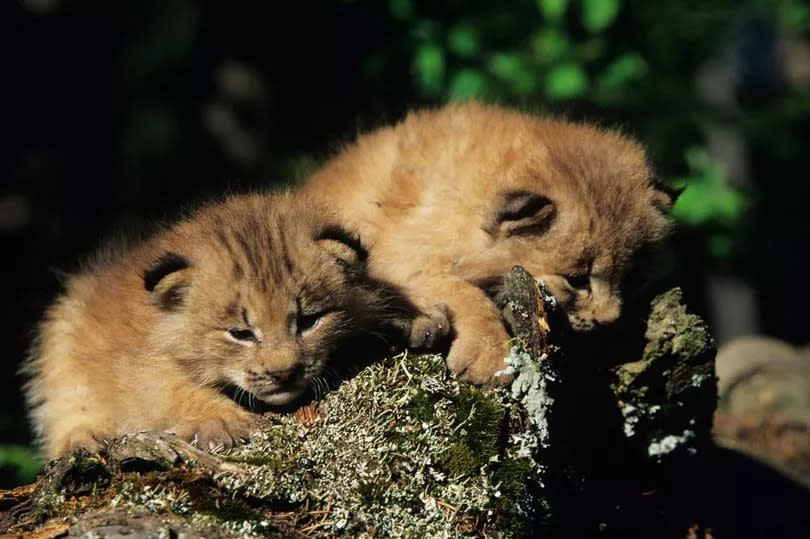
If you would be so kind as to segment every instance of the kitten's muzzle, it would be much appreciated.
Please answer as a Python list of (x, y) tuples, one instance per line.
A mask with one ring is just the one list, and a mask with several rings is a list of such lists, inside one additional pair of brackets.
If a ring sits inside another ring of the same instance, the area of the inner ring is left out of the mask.
[(299, 378), (302, 371), (299, 365), (290, 368), (277, 370), (271, 370), (264, 368), (252, 368), (247, 371), (246, 379), (248, 383), (262, 385), (267, 384), (268, 382), (280, 385), (294, 381)]
[(299, 364), (291, 368), (276, 370), (271, 370), (263, 367), (251, 368), (246, 373), (245, 380), (250, 392), (268, 405), (285, 405), (299, 397), (307, 389), (304, 383), (303, 368)]

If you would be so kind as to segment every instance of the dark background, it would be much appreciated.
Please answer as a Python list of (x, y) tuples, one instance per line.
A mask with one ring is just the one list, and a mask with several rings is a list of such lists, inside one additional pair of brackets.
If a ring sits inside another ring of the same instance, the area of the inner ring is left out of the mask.
[(0, 372), (0, 485), (29, 480), (36, 470), (16, 371), (43, 310), (59, 291), (59, 273), (76, 269), (97, 246), (119, 235), (142, 231), (199, 201), (233, 190), (296, 183), (358, 132), (397, 120), (410, 108), (472, 97), (621, 127), (645, 143), (663, 178), (689, 187), (674, 211), (682, 226), (674, 241), (674, 258), (664, 271), (684, 286), (689, 304), (709, 319), (719, 342), (744, 333), (766, 333), (801, 345), (808, 341), (810, 290), (804, 281), (810, 249), (807, 209), (810, 120), (810, 6), (804, 1), (591, 0), (473, 1), (194, 2), (190, 0), (121, 2), (24, 0), (2, 3), (0, 33), (4, 38), (2, 180), (0, 196), (4, 357)]

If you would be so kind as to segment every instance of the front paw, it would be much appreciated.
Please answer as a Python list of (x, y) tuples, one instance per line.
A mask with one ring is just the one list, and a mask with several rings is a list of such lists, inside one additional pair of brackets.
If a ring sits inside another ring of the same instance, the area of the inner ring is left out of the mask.
[(109, 442), (115, 438), (115, 434), (109, 430), (82, 426), (74, 428), (61, 440), (56, 441), (54, 445), (57, 448), (48, 452), (53, 457), (71, 452), (78, 449), (85, 449), (92, 453), (97, 453), (104, 449)]
[(408, 338), (408, 344), (409, 348), (427, 350), (433, 348), (434, 344), (448, 335), (450, 330), (449, 313), (449, 309), (447, 305), (442, 303), (434, 305), (412, 320), (410, 326)]
[(490, 387), (503, 386), (509, 384), (513, 379), (512, 375), (503, 373), (506, 366), (504, 360), (508, 353), (508, 345), (510, 338), (500, 323), (480, 323), (457, 328), (458, 335), (452, 344), (447, 359), (448, 367), (461, 378), (475, 384)]
[(229, 409), (225, 408), (204, 416), (202, 415), (191, 420), (180, 423), (166, 430), (182, 438), (201, 449), (213, 450), (219, 447), (227, 449), (244, 442), (248, 440), (250, 434), (256, 426), (258, 419), (255, 415), (240, 409)]

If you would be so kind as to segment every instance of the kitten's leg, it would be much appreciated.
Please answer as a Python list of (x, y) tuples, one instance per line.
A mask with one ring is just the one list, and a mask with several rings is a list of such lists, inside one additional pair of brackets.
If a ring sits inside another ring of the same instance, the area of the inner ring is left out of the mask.
[(142, 430), (163, 430), (173, 433), (203, 449), (210, 449), (220, 445), (230, 447), (247, 438), (255, 424), (257, 416), (248, 412), (226, 397), (211, 389), (196, 386), (172, 373), (162, 378), (158, 376), (159, 384), (140, 384), (133, 393), (118, 393), (122, 400), (115, 402), (104, 402), (97, 400), (86, 400), (80, 408), (68, 410), (63, 406), (59, 407), (60, 418), (48, 422), (54, 426), (47, 430), (45, 452), (49, 458), (55, 458), (75, 449), (84, 448), (97, 453), (112, 439), (127, 433)]
[(410, 299), (426, 311), (433, 302), (440, 301), (448, 306), (455, 337), (451, 345), (447, 360), (449, 368), (463, 378), (482, 385), (503, 385), (511, 382), (511, 377), (507, 375), (496, 376), (497, 372), (505, 368), (504, 360), (510, 338), (503, 325), (500, 314), (493, 303), (482, 290), (467, 282), (454, 278), (434, 278), (410, 282), (406, 290)]
[[(116, 434), (116, 423), (114, 419), (119, 409), (117, 402), (110, 402), (109, 393), (104, 390), (106, 381), (93, 376), (94, 372), (87, 372), (81, 363), (69, 363), (65, 365), (52, 361), (45, 364), (38, 376), (29, 387), (29, 395), (40, 402), (31, 409), (31, 417), (46, 459), (55, 459), (73, 450), (83, 448), (93, 452), (99, 452)], [(43, 362), (51, 357), (43, 355)]]
[(160, 423), (167, 425), (163, 430), (173, 433), (203, 449), (212, 449), (220, 445), (229, 448), (247, 439), (256, 424), (258, 416), (247, 411), (223, 395), (212, 389), (195, 386), (189, 383), (173, 383), (170, 392), (170, 400), (165, 410), (166, 415)]

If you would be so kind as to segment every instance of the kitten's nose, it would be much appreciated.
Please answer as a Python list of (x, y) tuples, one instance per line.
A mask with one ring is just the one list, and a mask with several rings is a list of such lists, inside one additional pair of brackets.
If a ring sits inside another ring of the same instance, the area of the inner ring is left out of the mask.
[(268, 372), (268, 375), (276, 381), (278, 382), (282, 382), (286, 381), (295, 374), (298, 368), (295, 367), (287, 369)]

